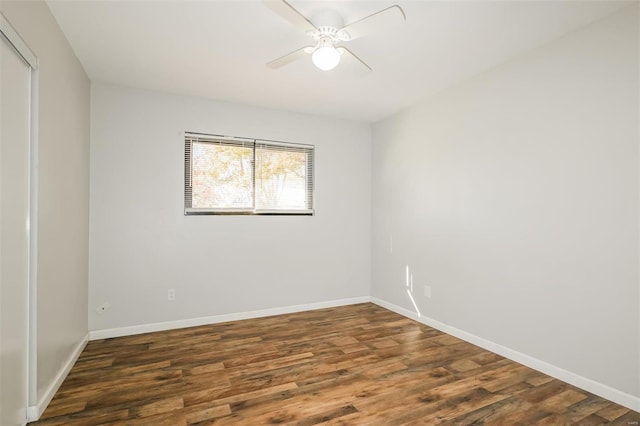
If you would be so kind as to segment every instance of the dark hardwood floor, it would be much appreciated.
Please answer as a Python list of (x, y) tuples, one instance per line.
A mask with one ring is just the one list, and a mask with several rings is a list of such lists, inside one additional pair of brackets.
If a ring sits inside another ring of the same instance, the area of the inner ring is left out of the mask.
[(372, 304), (357, 305), (90, 342), (40, 420), (32, 425), (198, 425), (221, 424), (259, 425), (266, 424), (369, 424), (392, 425), (409, 424), (482, 425), (638, 425), (640, 414)]

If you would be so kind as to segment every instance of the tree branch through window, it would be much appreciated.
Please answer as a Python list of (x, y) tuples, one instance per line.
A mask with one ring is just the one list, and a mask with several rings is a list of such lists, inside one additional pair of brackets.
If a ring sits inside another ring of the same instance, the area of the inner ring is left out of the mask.
[(313, 146), (220, 137), (186, 133), (185, 138), (185, 214), (313, 214)]

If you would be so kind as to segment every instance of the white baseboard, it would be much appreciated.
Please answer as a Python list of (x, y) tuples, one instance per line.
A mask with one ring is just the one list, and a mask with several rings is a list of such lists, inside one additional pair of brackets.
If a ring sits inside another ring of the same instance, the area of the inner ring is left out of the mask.
[(71, 353), (63, 365), (63, 368), (58, 373), (53, 381), (39, 400), (35, 406), (29, 406), (27, 411), (28, 421), (29, 422), (37, 421), (43, 413), (53, 398), (59, 388), (89, 341), (89, 336), (87, 333), (83, 338), (73, 349)]
[(305, 311), (370, 302), (371, 296), (362, 296), (353, 298), (289, 306), (244, 312), (218, 315), (188, 319), (155, 323), (109, 329), (89, 331), (89, 340), (95, 340), (132, 335), (183, 328), (204, 325), (248, 319), (265, 317)]
[[(89, 331), (89, 340), (94, 340), (153, 332), (232, 321), (264, 317), (354, 304), (371, 302), (404, 316), (412, 319), (512, 360), (599, 396), (636, 411), (640, 411), (640, 398), (626, 393), (520, 352), (422, 315), (376, 297), (364, 296), (353, 298), (282, 307), (245, 312), (219, 315), (117, 328)], [(75, 355), (60, 373), (55, 383), (43, 398), (37, 407), (29, 407), (29, 418), (32, 422), (31, 410), (37, 410), (38, 416), (43, 412), (73, 364), (86, 344), (86, 338), (74, 353)]]
[(636, 411), (640, 411), (640, 398), (626, 393), (590, 379), (512, 349), (430, 318), (373, 296), (371, 302), (385, 308), (468, 342), (548, 375), (599, 396)]

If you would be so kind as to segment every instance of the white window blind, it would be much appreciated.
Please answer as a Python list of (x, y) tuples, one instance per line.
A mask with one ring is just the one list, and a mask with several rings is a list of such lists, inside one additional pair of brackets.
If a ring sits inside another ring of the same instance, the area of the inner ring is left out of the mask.
[(314, 146), (302, 145), (279, 142), (240, 138), (232, 138), (190, 133), (185, 133), (185, 214), (313, 214), (313, 168)]

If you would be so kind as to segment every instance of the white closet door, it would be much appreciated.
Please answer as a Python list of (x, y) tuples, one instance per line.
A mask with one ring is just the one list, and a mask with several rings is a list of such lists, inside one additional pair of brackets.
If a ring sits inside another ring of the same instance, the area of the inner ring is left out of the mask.
[(29, 170), (30, 122), (30, 68), (13, 49), (4, 38), (0, 36), (0, 307), (0, 425), (7, 426), (26, 424), (28, 399), (27, 395), (28, 377), (28, 270)]

